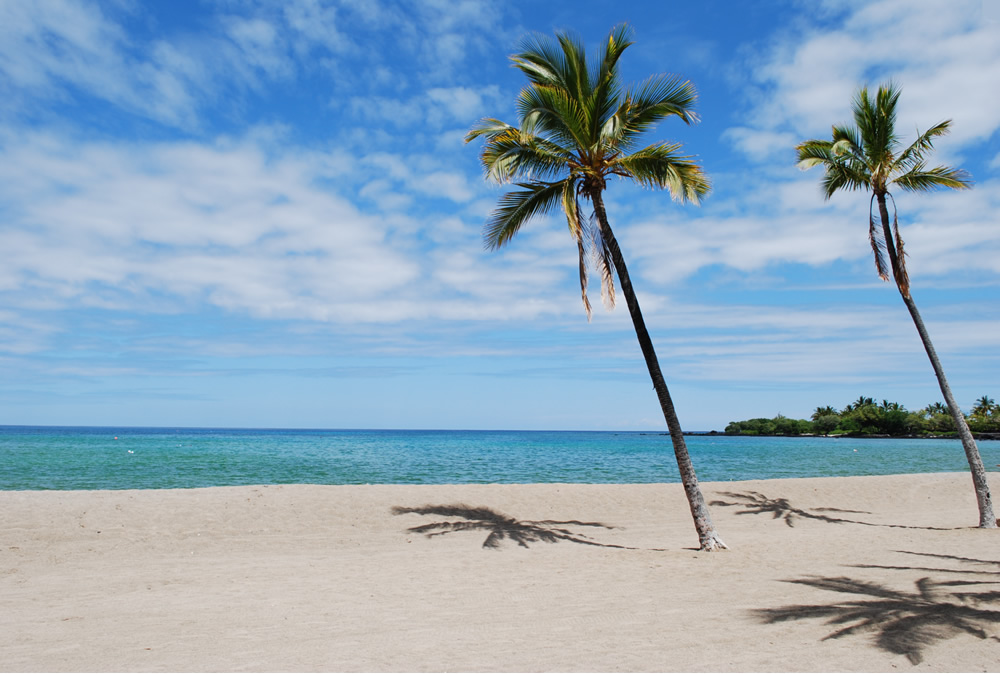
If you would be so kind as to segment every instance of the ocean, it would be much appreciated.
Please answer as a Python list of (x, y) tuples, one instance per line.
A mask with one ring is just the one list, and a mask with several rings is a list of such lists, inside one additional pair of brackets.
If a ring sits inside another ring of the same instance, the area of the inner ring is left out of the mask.
[[(269, 484), (626, 483), (679, 482), (679, 477), (669, 436), (656, 432), (356, 430), (290, 430), (0, 426), (0, 490), (154, 489)], [(765, 438), (692, 435), (686, 439), (700, 481), (967, 471), (968, 467), (959, 440), (791, 438)], [(978, 443), (988, 471), (1000, 465), (1000, 441)]]

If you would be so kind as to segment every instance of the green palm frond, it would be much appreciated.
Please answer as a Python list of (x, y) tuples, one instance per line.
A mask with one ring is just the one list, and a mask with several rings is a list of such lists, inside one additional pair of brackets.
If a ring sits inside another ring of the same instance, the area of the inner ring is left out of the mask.
[(900, 95), (900, 90), (890, 82), (879, 87), (873, 100), (867, 87), (863, 87), (855, 97), (853, 104), (854, 119), (858, 130), (858, 136), (862, 139), (866, 157), (873, 175), (879, 174), (879, 168), (886, 173), (892, 164), (892, 151), (899, 143), (895, 132), (896, 116), (896, 105)]
[(468, 131), (464, 139), (466, 143), (481, 137), (485, 136), (488, 140), (498, 136), (518, 131), (518, 129), (500, 120), (492, 118), (483, 118)]
[(819, 140), (815, 139), (806, 141), (796, 146), (799, 168), (804, 170), (821, 165), (825, 170), (822, 182), (825, 197), (829, 199), (836, 191), (843, 189), (851, 190), (868, 189), (870, 184), (870, 177), (866, 171), (866, 166), (858, 160), (849, 135), (838, 133), (835, 126), (836, 141)]
[(840, 190), (856, 191), (870, 189), (871, 183), (871, 177), (869, 173), (844, 162), (836, 162), (826, 166), (826, 172), (821, 183), (826, 199), (831, 198), (833, 194)]
[(616, 116), (622, 93), (617, 66), (618, 61), (623, 53), (632, 43), (630, 39), (633, 30), (623, 23), (613, 29), (599, 55), (597, 71), (592, 74), (593, 82), (590, 98), (592, 102), (590, 109), (590, 138), (597, 143), (602, 136), (602, 131), (607, 123)]
[(907, 172), (916, 166), (923, 163), (925, 154), (933, 149), (933, 139), (949, 133), (951, 120), (947, 120), (937, 124), (918, 136), (914, 142), (900, 154), (896, 162), (897, 170)]
[(565, 90), (560, 88), (526, 87), (520, 93), (517, 100), (518, 111), (522, 120), (529, 120), (536, 133), (551, 139), (559, 145), (577, 148), (590, 146), (589, 123), (585, 110), (580, 103)]
[(564, 32), (557, 34), (557, 40), (562, 51), (562, 62), (564, 66), (564, 71), (562, 88), (566, 90), (570, 96), (582, 101), (590, 97), (592, 87), (592, 83), (587, 64), (585, 48), (581, 40), (577, 36)]
[(552, 182), (535, 181), (516, 184), (523, 189), (506, 192), (499, 200), (498, 208), (494, 210), (484, 227), (484, 244), (489, 249), (495, 249), (503, 246), (515, 235), (522, 225), (536, 215), (546, 213), (562, 201), (566, 181)]
[(618, 157), (612, 164), (613, 172), (624, 177), (628, 177), (645, 186), (668, 189), (673, 197), (680, 201), (690, 201), (696, 203), (710, 191), (710, 183), (700, 166), (689, 156), (679, 154), (680, 144), (656, 143), (626, 156)]
[(833, 125), (832, 134), (833, 145), (831, 149), (836, 156), (845, 161), (857, 162), (860, 165), (865, 165), (867, 160), (865, 154), (864, 143), (856, 127)]
[(891, 182), (908, 191), (929, 191), (941, 187), (956, 189), (967, 189), (972, 187), (971, 176), (964, 170), (940, 166), (930, 169), (925, 169), (922, 164), (918, 164), (908, 172), (898, 176)]
[(496, 134), (487, 140), (479, 157), (489, 179), (501, 184), (507, 183), (519, 178), (544, 179), (556, 177), (564, 168), (569, 154), (561, 147), (543, 138), (525, 134), (510, 126), (507, 132)]
[(670, 116), (677, 116), (686, 123), (697, 123), (697, 116), (693, 109), (696, 93), (692, 84), (675, 76), (660, 74), (650, 78), (636, 89), (627, 91), (624, 96), (624, 101), (614, 117), (614, 125), (607, 126), (601, 138), (608, 142), (612, 142), (628, 150), (634, 143), (637, 137), (649, 130), (657, 123)]
[(566, 80), (567, 68), (563, 51), (546, 36), (539, 34), (533, 34), (521, 41), (520, 52), (510, 57), (513, 64), (525, 74), (534, 86), (569, 88)]
[(617, 78), (617, 65), (620, 58), (626, 49), (633, 44), (632, 40), (633, 30), (628, 24), (620, 24), (612, 29), (607, 41), (602, 49), (599, 60), (600, 64), (600, 69), (595, 79), (599, 83), (604, 82), (612, 78)]
[(796, 150), (798, 159), (798, 167), (803, 170), (819, 165), (826, 165), (838, 161), (833, 152), (833, 143), (829, 141), (817, 139), (813, 139), (803, 142), (796, 146)]

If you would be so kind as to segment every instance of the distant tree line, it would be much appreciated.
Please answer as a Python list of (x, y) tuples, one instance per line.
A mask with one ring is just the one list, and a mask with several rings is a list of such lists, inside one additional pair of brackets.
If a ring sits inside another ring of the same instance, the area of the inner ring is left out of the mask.
[[(807, 434), (824, 435), (855, 435), (910, 436), (929, 435), (952, 436), (956, 434), (955, 422), (945, 403), (937, 402), (915, 412), (909, 411), (899, 403), (883, 400), (879, 404), (872, 398), (862, 396), (839, 411), (832, 406), (817, 407), (809, 419), (793, 419), (779, 414), (773, 418), (760, 418), (730, 422), (724, 430), (729, 435), (795, 436)], [(987, 396), (982, 396), (965, 418), (970, 429), (978, 433), (1000, 433), (1000, 406)]]

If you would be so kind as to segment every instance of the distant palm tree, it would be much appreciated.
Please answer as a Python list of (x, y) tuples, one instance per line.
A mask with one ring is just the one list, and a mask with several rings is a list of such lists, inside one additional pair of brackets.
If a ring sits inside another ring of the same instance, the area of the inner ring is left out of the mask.
[[(886, 197), (891, 198), (890, 187), (897, 187), (905, 191), (927, 191), (941, 187), (962, 189), (970, 187), (970, 179), (964, 171), (942, 166), (928, 168), (924, 157), (932, 148), (932, 139), (947, 133), (951, 120), (939, 123), (922, 134), (908, 147), (901, 150), (895, 129), (896, 107), (900, 93), (896, 86), (891, 83), (880, 86), (874, 98), (870, 96), (867, 87), (860, 89), (853, 102), (855, 126), (834, 126), (832, 140), (809, 140), (797, 145), (799, 166), (804, 169), (819, 165), (826, 169), (822, 184), (827, 199), (841, 189), (871, 191), (869, 235), (879, 276), (886, 281), (891, 270), (896, 285), (917, 329), (962, 442), (972, 474), (980, 515), (980, 528), (996, 528), (997, 524), (985, 471), (977, 446), (962, 412), (954, 399), (941, 364), (911, 294), (903, 247), (895, 214), (890, 225)], [(877, 202), (880, 224), (871, 212), (871, 206)]]
[(983, 396), (978, 399), (975, 405), (970, 412), (973, 416), (990, 416), (997, 408), (995, 401), (987, 396)]
[(826, 416), (836, 416), (840, 413), (834, 408), (830, 406), (821, 406), (816, 408), (811, 416), (812, 421), (816, 421), (820, 418)]
[[(638, 138), (660, 120), (673, 116), (689, 123), (697, 120), (692, 108), (696, 95), (692, 85), (673, 76), (655, 75), (636, 88), (623, 88), (618, 76), (618, 61), (630, 42), (631, 29), (623, 25), (612, 30), (594, 65), (588, 62), (582, 42), (567, 33), (558, 33), (556, 42), (544, 36), (528, 37), (511, 60), (530, 80), (518, 96), (519, 127), (494, 119), (484, 119), (466, 134), (466, 142), (484, 137), (481, 160), (488, 178), (500, 184), (515, 183), (518, 189), (505, 193), (484, 228), (485, 245), (492, 250), (506, 245), (533, 216), (561, 208), (579, 252), (579, 270), (583, 302), (589, 319), (592, 310), (587, 294), (586, 252), (589, 248), (602, 280), (602, 295), (609, 310), (614, 304), (614, 276), (616, 272), (673, 443), (674, 451), (702, 550), (713, 550), (726, 547), (717, 534), (700, 489), (680, 425), (639, 306), (621, 250), (610, 225), (602, 198), (609, 177), (616, 176), (653, 188), (668, 188), (675, 199), (695, 202), (709, 191), (709, 183), (698, 163), (679, 153), (680, 144), (655, 143), (637, 150)], [(582, 211), (581, 196), (593, 206), (592, 218)]]
[(929, 405), (925, 408), (925, 411), (928, 415), (947, 414), (949, 413), (948, 407), (944, 403), (936, 402)]
[(874, 407), (876, 404), (874, 399), (870, 397), (860, 396), (857, 400), (852, 403), (850, 403), (843, 409), (843, 415), (866, 407)]

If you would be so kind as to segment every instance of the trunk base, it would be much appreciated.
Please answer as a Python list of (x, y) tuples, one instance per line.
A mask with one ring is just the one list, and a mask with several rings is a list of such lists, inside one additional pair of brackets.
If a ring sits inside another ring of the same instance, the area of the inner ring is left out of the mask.
[(712, 552), (729, 549), (727, 545), (713, 532), (706, 539), (701, 541), (701, 546), (698, 551), (708, 552)]

